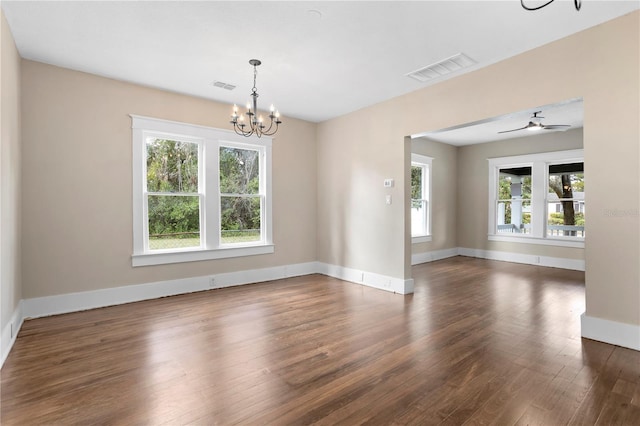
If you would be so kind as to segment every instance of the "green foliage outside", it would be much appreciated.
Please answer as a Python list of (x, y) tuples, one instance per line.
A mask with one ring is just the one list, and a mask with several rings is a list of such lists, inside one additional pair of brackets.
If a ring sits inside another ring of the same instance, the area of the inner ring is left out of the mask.
[[(584, 174), (580, 173), (570, 173), (572, 174), (556, 175), (549, 176), (549, 192), (557, 194), (559, 198), (573, 198), (573, 192), (584, 192)], [(573, 202), (562, 203), (570, 211), (557, 213), (549, 213), (548, 225), (567, 225), (584, 226), (585, 222), (584, 213), (573, 213)], [(505, 205), (505, 223), (511, 223), (511, 176), (500, 176), (499, 183), (499, 198)], [(531, 176), (525, 176), (522, 182), (522, 200), (530, 200), (531, 198)], [(523, 213), (522, 224), (530, 224), (531, 220), (531, 213)], [(565, 182), (571, 182), (565, 188), (563, 184), (563, 178)], [(525, 201), (522, 204), (527, 205)]]
[[(227, 147), (220, 147), (220, 190), (222, 195), (221, 200), (221, 230), (224, 237), (225, 231), (254, 231), (260, 229), (261, 211), (261, 198), (259, 194), (259, 152), (254, 150), (242, 149)], [(243, 232), (242, 235), (254, 235), (253, 240), (259, 240), (260, 236)]]
[[(198, 144), (162, 139), (152, 139), (147, 142), (147, 191), (151, 193), (148, 198), (149, 235), (151, 248), (160, 244), (165, 248), (171, 248), (199, 246), (200, 209), (198, 196), (190, 195), (198, 192)], [(176, 241), (171, 245), (167, 244), (166, 238), (185, 241)]]
[[(201, 244), (199, 238), (175, 238), (163, 237), (150, 239), (149, 246), (151, 250), (175, 248), (180, 248), (197, 247)], [(224, 244), (228, 244), (250, 242), (260, 240), (260, 234), (259, 229), (255, 231), (243, 231), (239, 233), (223, 231), (221, 237), (221, 242)]]
[[(149, 244), (151, 249), (178, 248), (199, 246), (200, 218), (200, 199), (198, 194), (198, 144), (164, 139), (150, 139), (147, 143), (147, 181), (149, 229)], [(221, 231), (222, 243), (232, 243), (260, 240), (261, 199), (259, 192), (259, 151), (222, 147), (220, 151)]]
[[(507, 224), (511, 223), (511, 215), (512, 211), (511, 206), (511, 198), (512, 200), (511, 190), (512, 176), (499, 176), (499, 192), (498, 196), (499, 200), (508, 200), (504, 202), (505, 206), (505, 218), (504, 223)], [(521, 195), (521, 200), (531, 200), (531, 191), (532, 181), (531, 176), (524, 176), (522, 180)], [(522, 224), (530, 224), (531, 217), (530, 213), (523, 213)], [(523, 205), (530, 205), (529, 203), (523, 202)]]
[[(572, 173), (570, 174), (565, 174), (565, 179), (569, 180), (571, 184), (571, 192), (584, 192), (584, 173)], [(562, 181), (563, 175), (550, 175), (549, 178), (549, 193), (562, 193)]]
[(418, 209), (422, 207), (422, 178), (423, 168), (418, 166), (411, 166), (411, 198), (412, 208), (416, 208)]
[[(561, 213), (550, 213), (548, 221), (548, 225), (565, 225), (564, 214), (560, 212)], [(571, 224), (577, 226), (584, 226), (585, 222), (584, 213), (575, 213), (575, 224)]]

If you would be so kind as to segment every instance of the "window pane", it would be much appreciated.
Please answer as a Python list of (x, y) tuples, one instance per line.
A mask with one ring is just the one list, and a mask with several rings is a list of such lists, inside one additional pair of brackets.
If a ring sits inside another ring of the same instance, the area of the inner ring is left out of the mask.
[(200, 231), (199, 196), (148, 195), (149, 245), (150, 250), (196, 247), (200, 247)]
[(181, 192), (194, 193), (198, 192), (198, 144), (164, 139), (148, 138), (146, 143), (147, 153), (147, 192)]
[(549, 201), (548, 207), (547, 235), (552, 236), (585, 237), (585, 206), (584, 201), (567, 200), (565, 201)]
[(226, 244), (252, 242), (261, 240), (261, 201), (260, 197), (243, 197), (221, 196), (221, 243)]
[(584, 171), (583, 162), (575, 163), (549, 165), (548, 211), (547, 232), (548, 236), (563, 236), (584, 237)]
[(500, 169), (498, 189), (498, 199), (503, 200), (509, 200), (513, 198), (522, 199), (531, 199), (531, 178), (532, 168), (530, 167), (524, 167)]
[(532, 178), (531, 180), (532, 167), (528, 166), (524, 167), (516, 167), (500, 169), (498, 185), (498, 199), (496, 212), (497, 233), (522, 234), (531, 234), (531, 194)]
[(515, 199), (511, 201), (498, 201), (497, 208), (497, 233), (508, 233), (531, 234), (531, 201), (527, 200)]
[(231, 147), (220, 147), (220, 192), (228, 194), (259, 194), (259, 152), (256, 150), (232, 148)]
[(422, 236), (427, 235), (426, 210), (427, 208), (427, 202), (424, 200), (412, 200), (411, 205), (411, 228), (412, 236)]
[(423, 197), (422, 183), (423, 173), (423, 167), (413, 165), (411, 168), (411, 199), (422, 199)]
[(568, 164), (549, 165), (549, 186), (548, 190), (549, 194), (554, 194), (558, 198), (567, 198), (571, 199), (575, 198), (584, 200), (584, 170), (583, 163), (572, 163)]

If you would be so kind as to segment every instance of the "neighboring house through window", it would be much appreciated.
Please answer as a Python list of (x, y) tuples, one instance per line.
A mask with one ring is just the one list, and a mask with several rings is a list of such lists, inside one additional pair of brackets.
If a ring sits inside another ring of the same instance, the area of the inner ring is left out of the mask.
[(133, 266), (137, 266), (202, 260), (269, 253), (273, 252), (271, 222), (271, 138), (246, 138), (224, 130), (132, 115), (133, 141)]
[(431, 176), (432, 158), (427, 156), (413, 153), (411, 167), (411, 234), (413, 243), (431, 241), (431, 206), (430, 202), (431, 194)]
[(489, 159), (489, 240), (520, 242), (577, 247), (584, 247), (585, 227), (585, 190), (583, 150), (573, 150)]

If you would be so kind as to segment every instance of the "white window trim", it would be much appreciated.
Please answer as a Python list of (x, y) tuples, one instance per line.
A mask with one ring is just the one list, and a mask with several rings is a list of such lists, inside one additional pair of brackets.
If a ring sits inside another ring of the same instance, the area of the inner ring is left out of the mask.
[(412, 236), (412, 244), (428, 242), (432, 241), (432, 201), (431, 203), (432, 195), (432, 165), (433, 157), (414, 153), (411, 153), (411, 165), (426, 165), (428, 177), (427, 175), (428, 186), (423, 186), (423, 199), (427, 199), (427, 208), (425, 213), (427, 217), (426, 220), (426, 235), (420, 235)]
[[(272, 236), (272, 168), (271, 161), (272, 139), (268, 137), (252, 137), (246, 138), (229, 131), (185, 123), (135, 115), (129, 115), (132, 119), (133, 192), (133, 244), (132, 267), (227, 258), (273, 253), (274, 247)], [(144, 187), (146, 169), (145, 140), (147, 134), (154, 135), (160, 134), (197, 143), (204, 160), (203, 167), (199, 167), (199, 194), (208, 194), (201, 205), (201, 246), (197, 247), (164, 251), (148, 250), (146, 239)], [(218, 176), (218, 160), (220, 145), (259, 149), (263, 166), (260, 170), (261, 190), (265, 195), (261, 221), (263, 228), (263, 240), (246, 244), (221, 245), (219, 241), (219, 227), (220, 213), (218, 204), (219, 196), (218, 179), (209, 180), (208, 184), (214, 186), (206, 189), (207, 181), (206, 176)], [(207, 232), (212, 227), (214, 232)]]
[[(584, 153), (583, 149), (571, 150), (532, 154), (507, 157), (488, 158), (489, 176), (488, 240), (495, 241), (558, 246), (580, 248), (584, 248), (585, 238), (575, 237), (546, 237), (548, 196), (546, 190), (548, 186), (549, 165), (576, 162), (584, 162)], [(532, 212), (531, 235), (508, 235), (496, 233), (496, 205), (499, 169), (506, 167), (532, 167), (532, 187), (531, 206)]]

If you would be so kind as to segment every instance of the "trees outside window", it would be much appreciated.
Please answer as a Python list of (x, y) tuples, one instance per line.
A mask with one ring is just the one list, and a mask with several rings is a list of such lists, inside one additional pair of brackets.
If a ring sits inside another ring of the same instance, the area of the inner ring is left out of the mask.
[(549, 176), (548, 227), (550, 235), (569, 236), (577, 236), (584, 233), (585, 220), (584, 185), (584, 167), (582, 162), (576, 163), (549, 165)]
[(200, 195), (198, 189), (198, 167), (199, 145), (195, 143), (149, 137), (146, 142), (146, 171), (148, 226), (148, 245), (150, 250), (168, 249), (201, 246), (200, 233)]
[(271, 221), (271, 138), (245, 138), (223, 130), (132, 115), (133, 123), (133, 144), (134, 164), (133, 168), (134, 238), (133, 262), (134, 266), (260, 254), (273, 252)]
[(585, 187), (583, 150), (571, 150), (489, 159), (489, 240), (520, 242), (578, 247), (584, 247), (585, 227)]

